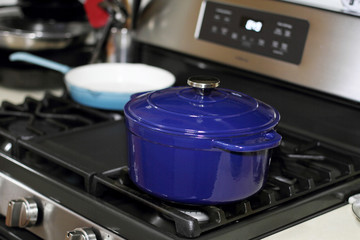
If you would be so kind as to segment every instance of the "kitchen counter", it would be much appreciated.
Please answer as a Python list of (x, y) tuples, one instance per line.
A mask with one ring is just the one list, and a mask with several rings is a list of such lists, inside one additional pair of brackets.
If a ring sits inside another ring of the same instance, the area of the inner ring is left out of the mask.
[(332, 240), (345, 240), (359, 239), (360, 233), (360, 221), (358, 221), (352, 211), (352, 208), (350, 204), (346, 205), (312, 219), (280, 232), (263, 239), (266, 240)]

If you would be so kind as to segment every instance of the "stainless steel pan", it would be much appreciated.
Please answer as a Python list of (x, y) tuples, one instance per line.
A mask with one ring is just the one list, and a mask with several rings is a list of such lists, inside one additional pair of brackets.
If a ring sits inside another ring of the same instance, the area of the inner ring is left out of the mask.
[(50, 50), (63, 49), (72, 45), (83, 42), (90, 32), (92, 27), (86, 22), (67, 22), (43, 21), (32, 19), (27, 19), (20, 16), (8, 16), (0, 18), (0, 48), (11, 50), (24, 50), (29, 51)]

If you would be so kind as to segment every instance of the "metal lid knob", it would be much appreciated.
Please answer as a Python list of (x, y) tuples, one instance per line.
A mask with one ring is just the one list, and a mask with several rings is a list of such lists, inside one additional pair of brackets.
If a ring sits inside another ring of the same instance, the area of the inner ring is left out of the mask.
[(187, 84), (190, 86), (197, 88), (206, 89), (219, 87), (220, 81), (218, 78), (211, 76), (200, 75), (198, 76), (193, 76), (189, 78), (188, 77)]
[(188, 77), (187, 84), (190, 86), (196, 89), (197, 93), (201, 95), (206, 95), (208, 94), (214, 89), (220, 85), (220, 81), (218, 78), (211, 76), (200, 75), (198, 76), (193, 76), (189, 78)]

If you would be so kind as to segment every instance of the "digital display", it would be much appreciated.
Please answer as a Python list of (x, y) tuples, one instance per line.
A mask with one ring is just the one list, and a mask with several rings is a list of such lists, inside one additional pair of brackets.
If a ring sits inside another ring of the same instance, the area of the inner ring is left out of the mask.
[[(309, 27), (309, 22), (305, 20), (277, 14), (245, 8), (229, 4), (223, 4), (216, 0), (206, 0), (202, 10), (202, 17), (198, 18), (195, 35), (199, 39), (204, 40), (241, 51), (259, 55), (294, 64), (300, 64), (301, 62)], [(243, 61), (248, 61), (248, 56), (243, 56), (242, 52), (236, 53), (236, 58), (242, 66)], [(249, 61), (253, 57), (249, 55)]]
[(252, 19), (247, 17), (243, 17), (241, 20), (241, 27), (242, 27), (249, 31), (259, 32), (261, 31), (263, 26), (263, 22), (261, 21)]

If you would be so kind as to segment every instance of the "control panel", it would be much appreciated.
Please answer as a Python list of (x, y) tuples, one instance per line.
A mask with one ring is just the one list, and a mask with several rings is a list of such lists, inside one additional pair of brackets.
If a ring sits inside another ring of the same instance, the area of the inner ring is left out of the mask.
[(201, 10), (197, 25), (197, 29), (195, 34), (197, 38), (230, 47), (249, 52), (261, 55), (296, 64), (300, 64), (306, 40), (309, 27), (308, 21), (301, 19), (245, 8), (238, 6), (230, 5), (209, 1), (204, 1)]

